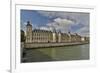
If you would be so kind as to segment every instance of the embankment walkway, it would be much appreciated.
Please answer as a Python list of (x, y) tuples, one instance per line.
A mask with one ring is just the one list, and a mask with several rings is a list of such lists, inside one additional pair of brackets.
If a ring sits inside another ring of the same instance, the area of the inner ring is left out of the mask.
[(24, 47), (22, 48), (42, 48), (49, 47), (53, 47), (66, 46), (78, 45), (87, 44), (89, 42), (76, 42), (72, 43), (24, 43), (20, 45)]

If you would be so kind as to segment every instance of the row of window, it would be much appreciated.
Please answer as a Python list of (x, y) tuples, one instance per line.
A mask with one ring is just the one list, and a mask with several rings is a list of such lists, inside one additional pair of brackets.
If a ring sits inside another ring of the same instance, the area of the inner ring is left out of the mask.
[(31, 35), (36, 36), (51, 36), (53, 34), (45, 33), (34, 33)]
[(52, 38), (48, 38), (47, 36), (47, 38), (35, 37), (31, 39), (36, 40), (52, 40)]

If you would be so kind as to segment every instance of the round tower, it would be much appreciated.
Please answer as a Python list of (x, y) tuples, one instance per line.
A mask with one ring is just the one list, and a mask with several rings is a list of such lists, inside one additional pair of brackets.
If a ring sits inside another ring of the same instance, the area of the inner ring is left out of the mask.
[(61, 40), (61, 31), (59, 31), (58, 34), (58, 41), (60, 44)]
[(52, 32), (53, 36), (53, 42), (56, 42), (56, 31), (57, 30), (53, 29), (53, 34)]
[(32, 41), (32, 26), (29, 21), (27, 21), (26, 30), (26, 43), (31, 43)]

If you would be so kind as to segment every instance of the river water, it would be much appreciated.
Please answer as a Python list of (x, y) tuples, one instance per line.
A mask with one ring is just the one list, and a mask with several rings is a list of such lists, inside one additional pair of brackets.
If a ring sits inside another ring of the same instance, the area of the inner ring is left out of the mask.
[(80, 45), (68, 46), (58, 47), (48, 48), (44, 48), (30, 49), (25, 49), (24, 54), (24, 61), (22, 56), (21, 61), (22, 62), (40, 62), (55, 61), (61, 61), (76, 60), (88, 60), (89, 58), (89, 44), (84, 44), (86, 45)]

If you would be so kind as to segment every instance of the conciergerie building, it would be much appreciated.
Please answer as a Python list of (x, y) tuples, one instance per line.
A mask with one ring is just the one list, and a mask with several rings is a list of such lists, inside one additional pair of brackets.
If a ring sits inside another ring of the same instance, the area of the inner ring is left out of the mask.
[(25, 42), (28, 43), (66, 43), (75, 42), (79, 42), (86, 41), (86, 37), (84, 37), (84, 38), (76, 33), (74, 34), (69, 33), (71, 32), (65, 33), (60, 32), (62, 31), (57, 32), (56, 30), (51, 31), (38, 29), (32, 29), (32, 25), (31, 24), (28, 20), (27, 23), (26, 28), (25, 33), (26, 31), (25, 36)]

